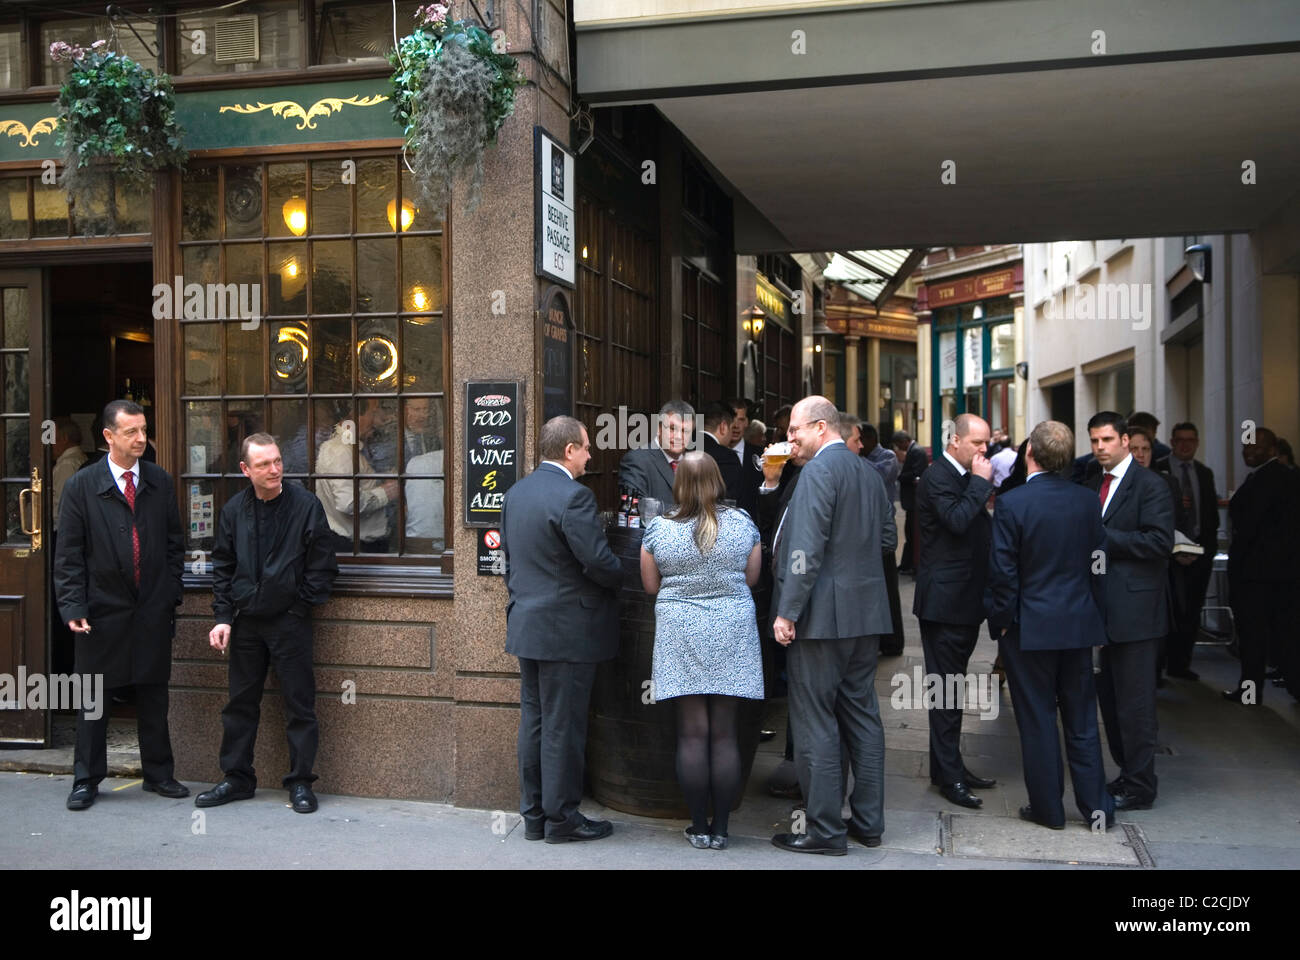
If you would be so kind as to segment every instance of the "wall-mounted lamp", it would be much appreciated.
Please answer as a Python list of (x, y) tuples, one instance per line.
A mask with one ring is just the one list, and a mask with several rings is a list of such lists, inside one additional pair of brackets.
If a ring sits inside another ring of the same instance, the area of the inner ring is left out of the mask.
[(982, 305), (976, 304), (973, 309), (972, 316), (973, 320), (981, 320), (983, 317), (983, 312)]
[(766, 315), (761, 307), (755, 304), (746, 313), (746, 317), (742, 324), (743, 329), (756, 341), (760, 340), (765, 321)]
[(1027, 381), (1028, 375), (1028, 363), (1025, 361), (1020, 361), (1015, 364), (1014, 368), (1017, 375), (1022, 379)]
[(1184, 252), (1185, 261), (1196, 280), (1205, 283), (1211, 283), (1212, 269), (1212, 247), (1208, 244), (1198, 243), (1187, 246)]
[(286, 226), (296, 236), (301, 236), (305, 234), (308, 226), (306, 200), (295, 195), (285, 202), (282, 207), (282, 213)]
[[(403, 199), (401, 209), (401, 231), (405, 232), (413, 223), (417, 209), (413, 202)], [(398, 222), (397, 203), (395, 199), (388, 202), (386, 211), (388, 221), (393, 230), (398, 230)]]
[(814, 352), (821, 353), (823, 348), (821, 343), (816, 343), (814, 346)]

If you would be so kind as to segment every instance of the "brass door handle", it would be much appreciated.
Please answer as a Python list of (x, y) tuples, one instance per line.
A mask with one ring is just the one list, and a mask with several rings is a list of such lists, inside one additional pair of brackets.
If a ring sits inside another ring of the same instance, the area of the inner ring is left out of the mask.
[(31, 470), (31, 486), (19, 492), (20, 525), (23, 533), (31, 537), (31, 549), (38, 552), (41, 548), (42, 528), (41, 497), (42, 484), (37, 467)]

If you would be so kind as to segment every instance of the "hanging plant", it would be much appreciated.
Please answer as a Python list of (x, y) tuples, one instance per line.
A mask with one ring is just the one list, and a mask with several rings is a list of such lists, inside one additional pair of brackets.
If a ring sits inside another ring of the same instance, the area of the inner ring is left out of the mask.
[(437, 2), (416, 10), (417, 28), (400, 40), (388, 59), (394, 70), (391, 81), (394, 118), (404, 132), (419, 201), (436, 211), (446, 207), (454, 179), (465, 172), (471, 174), (466, 208), (471, 211), (478, 206), (484, 174), (484, 154), (513, 110), (516, 90), (526, 82), (515, 59), (502, 51), (509, 46), (502, 37), (499, 47), (491, 34), (475, 23), (451, 19), (448, 6)]
[[(57, 97), (59, 123), (56, 143), (63, 149), (63, 172), (60, 180), (71, 202), (85, 211), (96, 197), (106, 197), (107, 232), (117, 233), (117, 186), (149, 189), (155, 172), (168, 167), (183, 169), (189, 157), (181, 142), (183, 131), (176, 120), (175, 96), (170, 79), (165, 73), (154, 73), (128, 57), (108, 50), (102, 39), (85, 48), (59, 41), (50, 45), (51, 59), (72, 64)], [(84, 218), (89, 233), (91, 217)]]

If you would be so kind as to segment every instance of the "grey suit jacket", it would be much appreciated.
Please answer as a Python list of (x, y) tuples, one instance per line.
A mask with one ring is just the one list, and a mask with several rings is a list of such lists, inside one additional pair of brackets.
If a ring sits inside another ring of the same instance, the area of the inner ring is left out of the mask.
[(674, 473), (661, 449), (652, 447), (630, 450), (622, 457), (619, 469), (619, 483), (637, 491), (642, 495), (652, 497), (661, 501), (666, 509), (668, 505), (675, 505), (673, 494)]
[(796, 623), (796, 638), (843, 638), (892, 633), (893, 627), (884, 579), (882, 545), (896, 541), (892, 506), (880, 474), (840, 442), (825, 448), (805, 465), (777, 534), (774, 549), (774, 616), (782, 616)]
[(501, 520), (502, 545), (506, 562), (505, 582), (508, 590), (506, 651), (516, 657), (548, 661), (597, 662), (614, 658), (619, 645), (617, 591), (623, 580), (623, 565), (610, 549), (597, 517), (595, 495), (556, 467), (545, 463), (516, 483), (506, 493)]

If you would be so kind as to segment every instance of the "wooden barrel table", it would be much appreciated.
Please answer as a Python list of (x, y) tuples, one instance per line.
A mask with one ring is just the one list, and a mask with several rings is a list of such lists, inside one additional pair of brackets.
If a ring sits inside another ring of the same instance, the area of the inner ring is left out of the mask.
[[(591, 792), (599, 802), (614, 809), (643, 816), (681, 819), (690, 818), (676, 775), (676, 707), (673, 701), (650, 703), (650, 686), (655, 627), (654, 598), (642, 590), (639, 563), (642, 530), (613, 526), (606, 531), (610, 547), (623, 564), (624, 580), (620, 595), (620, 646), (617, 658), (598, 665), (591, 701), (586, 759)], [(763, 714), (763, 701), (742, 700), (738, 710), (737, 729), (742, 765), (742, 788), (751, 773)]]

